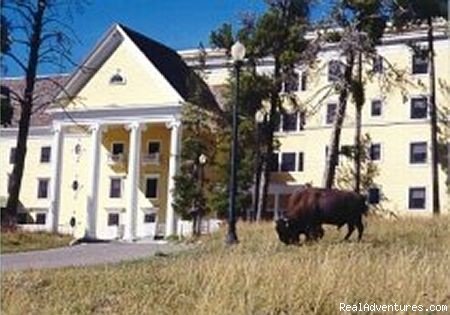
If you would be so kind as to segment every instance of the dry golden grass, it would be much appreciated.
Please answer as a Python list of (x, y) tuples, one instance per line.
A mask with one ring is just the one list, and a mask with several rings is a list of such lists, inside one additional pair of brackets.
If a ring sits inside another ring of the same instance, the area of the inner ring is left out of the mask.
[(0, 253), (8, 253), (28, 251), (35, 250), (40, 250), (64, 246), (67, 246), (73, 237), (67, 235), (57, 234), (45, 232), (30, 232), (18, 230), (14, 231), (1, 232), (0, 237), (1, 242)]
[(340, 302), (352, 303), (429, 304), (450, 304), (450, 218), (434, 219), (402, 219), (398, 221), (387, 221), (371, 218), (368, 223), (363, 242), (342, 243), (344, 232), (328, 228), (324, 239), (320, 243), (303, 246), (285, 246), (277, 240), (272, 224), (237, 224), (241, 244), (228, 249), (224, 244), (224, 231), (202, 239), (198, 247), (193, 251), (112, 266), (7, 273), (2, 275), (1, 297), (3, 314), (221, 314), (338, 314)]

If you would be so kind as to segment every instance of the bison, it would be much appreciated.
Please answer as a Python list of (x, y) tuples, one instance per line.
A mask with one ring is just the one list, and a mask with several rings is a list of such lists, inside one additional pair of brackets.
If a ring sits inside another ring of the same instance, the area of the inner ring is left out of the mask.
[(283, 218), (276, 221), (276, 230), (280, 240), (284, 243), (289, 244), (298, 243), (300, 234), (305, 234), (307, 240), (316, 239), (323, 236), (322, 224), (327, 224), (336, 225), (340, 228), (347, 223), (348, 231), (344, 240), (348, 240), (356, 227), (358, 231), (358, 241), (362, 236), (364, 228), (362, 221), (362, 215), (369, 211), (364, 197), (354, 192), (331, 189), (325, 189), (309, 187), (308, 188), (294, 192), (289, 199), (288, 206)]

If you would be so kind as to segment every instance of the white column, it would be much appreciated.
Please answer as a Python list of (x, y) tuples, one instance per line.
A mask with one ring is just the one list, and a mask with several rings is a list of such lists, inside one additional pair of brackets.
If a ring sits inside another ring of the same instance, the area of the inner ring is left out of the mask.
[(174, 199), (173, 195), (175, 186), (175, 182), (174, 177), (178, 171), (179, 157), (180, 146), (181, 138), (180, 128), (181, 122), (178, 120), (166, 123), (167, 128), (171, 129), (170, 151), (169, 164), (168, 184), (166, 214), (166, 237), (172, 235), (176, 233), (176, 221), (174, 209), (172, 204), (173, 204)]
[(90, 126), (91, 134), (91, 161), (90, 184), (90, 189), (88, 197), (87, 222), (86, 226), (87, 230), (87, 237), (92, 238), (96, 238), (96, 224), (98, 201), (98, 192), (100, 172), (100, 152), (102, 133), (102, 127), (98, 122)]
[(127, 201), (125, 225), (124, 239), (130, 241), (135, 239), (136, 233), (137, 199), (137, 194), (140, 177), (140, 168), (141, 134), (142, 125), (137, 122), (132, 122), (125, 128), (131, 131), (130, 132), (128, 164), (128, 173), (126, 183)]
[(53, 127), (54, 134), (53, 137), (53, 141), (51, 149), (51, 154), (52, 172), (50, 192), (51, 202), (50, 207), (47, 218), (47, 223), (48, 229), (54, 232), (58, 232), (58, 225), (60, 198), (61, 167), (62, 156), (63, 136), (63, 129), (61, 124), (56, 123)]

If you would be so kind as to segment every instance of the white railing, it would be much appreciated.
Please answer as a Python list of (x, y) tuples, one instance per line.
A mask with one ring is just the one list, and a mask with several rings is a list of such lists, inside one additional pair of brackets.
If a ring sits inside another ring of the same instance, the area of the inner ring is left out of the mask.
[(160, 162), (160, 153), (153, 153), (149, 154), (144, 154), (142, 157), (142, 162), (145, 164), (159, 164)]
[(124, 163), (126, 159), (125, 160), (125, 155), (122, 153), (118, 154), (114, 154), (110, 153), (109, 155), (108, 153), (108, 164), (111, 165), (115, 165)]

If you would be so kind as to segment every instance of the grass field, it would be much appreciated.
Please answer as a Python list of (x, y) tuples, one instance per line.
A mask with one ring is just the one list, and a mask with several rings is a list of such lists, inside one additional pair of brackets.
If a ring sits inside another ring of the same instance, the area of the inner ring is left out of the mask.
[(44, 232), (29, 232), (17, 230), (18, 231), (5, 232), (1, 232), (0, 237), (1, 242), (0, 253), (9, 253), (26, 251), (35, 250), (40, 250), (64, 246), (67, 246), (73, 237), (65, 235), (55, 234)]
[(418, 304), (450, 304), (450, 219), (402, 219), (395, 222), (372, 218), (367, 221), (366, 233), (361, 243), (340, 241), (346, 232), (327, 228), (325, 238), (319, 243), (303, 246), (286, 246), (278, 242), (271, 223), (259, 224), (238, 224), (239, 245), (229, 248), (224, 245), (224, 231), (202, 238), (198, 246), (192, 251), (111, 266), (6, 273), (2, 275), (1, 296), (1, 314), (220, 314), (339, 314), (339, 303)]

